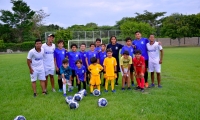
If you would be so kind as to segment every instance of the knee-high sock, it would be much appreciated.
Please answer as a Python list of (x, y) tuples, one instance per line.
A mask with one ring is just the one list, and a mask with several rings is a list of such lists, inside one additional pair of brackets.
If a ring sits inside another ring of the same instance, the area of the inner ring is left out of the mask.
[(66, 84), (63, 84), (63, 93), (66, 94)]
[(108, 90), (108, 80), (105, 80), (105, 90)]
[(63, 89), (63, 86), (62, 79), (58, 79), (58, 81), (59, 89)]
[(114, 90), (114, 80), (111, 80), (111, 89)]
[(94, 87), (93, 85), (90, 85), (90, 91), (92, 94)]
[(140, 88), (144, 88), (144, 82), (145, 82), (144, 78), (141, 78)]
[(140, 88), (141, 85), (140, 78), (136, 78), (137, 83), (137, 87), (138, 85)]
[(96, 86), (99, 91), (100, 91), (100, 85), (98, 85)]
[(144, 75), (145, 83), (149, 82), (148, 81), (148, 71), (146, 71)]

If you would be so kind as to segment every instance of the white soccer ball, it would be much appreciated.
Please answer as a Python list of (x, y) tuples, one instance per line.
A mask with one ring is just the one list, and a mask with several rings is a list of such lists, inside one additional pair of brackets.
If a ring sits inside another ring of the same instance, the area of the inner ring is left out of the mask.
[(26, 118), (24, 116), (20, 115), (17, 116), (13, 119), (16, 120), (26, 120)]
[(69, 104), (70, 109), (77, 109), (79, 106), (78, 102), (77, 102), (73, 100), (73, 102), (72, 100)]
[(84, 89), (81, 90), (77, 93), (79, 93), (83, 96), (86, 96), (87, 95), (87, 91)]
[(78, 93), (74, 95), (73, 100), (77, 101), (81, 101), (83, 97), (84, 96)]
[(100, 92), (98, 89), (96, 89), (93, 91), (93, 95), (96, 96), (100, 96), (101, 93)]
[(105, 98), (100, 98), (98, 101), (98, 105), (99, 107), (103, 107), (107, 106), (108, 102)]
[(69, 104), (72, 100), (73, 102), (73, 96), (67, 96), (65, 99), (66, 103)]

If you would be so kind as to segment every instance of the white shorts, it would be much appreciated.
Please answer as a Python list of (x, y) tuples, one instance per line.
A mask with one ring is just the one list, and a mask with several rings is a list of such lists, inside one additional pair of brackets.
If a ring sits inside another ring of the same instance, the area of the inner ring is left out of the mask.
[[(71, 86), (71, 82), (68, 80), (66, 80), (66, 84), (69, 86)], [(64, 81), (63, 77), (62, 79), (62, 83)]]
[(54, 75), (55, 70), (53, 69), (46, 69), (45, 67), (45, 76), (52, 75)]
[(40, 80), (45, 81), (46, 80), (45, 76), (45, 72), (33, 72), (33, 74), (30, 74), (31, 80), (31, 82), (35, 82), (37, 79)]
[[(123, 74), (126, 73), (127, 73), (128, 69), (129, 68), (124, 68), (124, 73), (123, 73), (122, 69), (121, 68), (120, 66), (120, 70), (123, 77)], [(127, 74), (127, 78), (129, 75), (130, 74)]]
[(158, 73), (162, 72), (161, 71), (161, 64), (157, 63), (149, 62), (148, 65), (148, 71), (150, 72), (154, 72), (154, 71)]

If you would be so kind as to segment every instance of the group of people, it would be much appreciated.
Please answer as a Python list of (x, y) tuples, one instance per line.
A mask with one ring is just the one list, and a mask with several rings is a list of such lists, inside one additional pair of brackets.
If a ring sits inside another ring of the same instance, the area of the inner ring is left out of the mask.
[[(58, 40), (57, 45), (57, 49), (53, 42), (55, 36), (52, 34), (48, 35), (48, 39), (46, 43), (42, 43), (41, 39), (36, 39), (35, 44), (35, 48), (31, 49), (28, 54), (27, 58), (27, 62), (30, 72), (31, 79), (34, 96), (35, 97), (37, 96), (36, 87), (36, 80), (39, 79), (42, 87), (43, 94), (47, 94), (48, 75), (50, 78), (53, 93), (55, 92), (54, 79), (54, 71), (58, 75), (58, 79), (59, 91), (64, 93), (62, 94), (66, 97), (66, 87), (68, 84), (68, 91), (72, 91), (75, 85), (80, 92), (81, 88), (82, 83), (85, 90), (87, 85), (91, 86), (90, 87), (90, 91), (92, 94), (94, 87), (100, 91), (101, 85), (105, 86), (105, 92), (108, 92), (108, 86), (110, 80), (111, 88), (112, 93), (117, 91), (113, 87), (118, 85), (119, 71), (122, 75), (122, 90), (125, 90), (126, 85), (128, 90), (131, 90), (131, 85), (134, 86), (134, 76), (136, 79), (137, 85), (134, 89), (144, 91), (144, 87), (154, 87), (154, 72), (157, 72), (158, 87), (162, 87), (160, 83), (161, 79), (160, 75), (163, 56), (163, 52), (162, 47), (160, 43), (155, 41), (155, 37), (152, 33), (149, 37), (149, 39), (141, 37), (141, 33), (137, 30), (135, 33), (136, 40), (133, 40), (129, 37), (125, 38), (126, 44), (124, 45), (117, 43), (117, 39), (114, 35), (110, 39), (110, 43), (107, 45), (103, 43), (101, 45), (101, 39), (97, 38), (95, 43), (90, 44), (90, 47), (88, 51), (86, 51), (86, 45), (87, 44), (83, 43), (79, 46), (72, 44), (70, 51), (65, 49), (63, 40)], [(148, 85), (148, 70), (151, 74), (151, 86)], [(78, 47), (80, 47), (80, 51), (77, 51)], [(74, 83), (76, 80), (76, 86)], [(118, 55), (121, 54), (121, 57)]]

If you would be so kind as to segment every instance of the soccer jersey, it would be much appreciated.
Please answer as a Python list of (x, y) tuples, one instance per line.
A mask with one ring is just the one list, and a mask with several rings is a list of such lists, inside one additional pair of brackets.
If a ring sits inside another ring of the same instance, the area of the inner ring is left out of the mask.
[(83, 51), (85, 52), (79, 51), (82, 62), (84, 66), (88, 66), (86, 65), (86, 61), (85, 58), (86, 60), (86, 56), (87, 52), (85, 51)]
[(103, 65), (104, 60), (107, 56), (106, 51), (102, 52), (101, 50), (98, 54), (99, 55), (99, 59), (100, 65), (104, 66)]
[(62, 65), (62, 61), (66, 58), (66, 51), (63, 47), (62, 49), (56, 48), (54, 51), (54, 57), (56, 60), (56, 64), (59, 69)]
[(128, 59), (125, 59), (123, 55), (120, 60), (120, 65), (124, 67), (123, 68), (129, 69), (128, 68), (128, 67), (131, 63), (132, 65), (132, 57), (130, 56), (128, 56)]
[(160, 46), (158, 42), (154, 42), (154, 44), (150, 45), (150, 43), (147, 43), (146, 47), (147, 45), (147, 47), (149, 58), (149, 62), (158, 63), (159, 63), (160, 59), (160, 50), (162, 50), (162, 46), (161, 45)]
[(115, 76), (115, 67), (117, 64), (116, 59), (114, 57), (108, 58), (110, 57), (106, 57), (103, 64), (106, 68), (105, 72), (106, 70), (106, 75), (107, 77), (114, 76)]
[(90, 59), (93, 57), (97, 57), (95, 58), (99, 59), (98, 52), (97, 51), (93, 51), (89, 50), (86, 54), (87, 60), (88, 60), (88, 64), (89, 66), (91, 64)]
[(96, 76), (97, 74), (98, 76), (101, 71), (102, 69), (103, 71), (103, 67), (99, 64), (94, 64), (96, 65), (92, 64), (88, 67), (88, 69), (91, 73), (91, 75), (95, 75)]
[(143, 64), (145, 67), (145, 59), (142, 55), (138, 60), (135, 56), (133, 59), (134, 68), (135, 66), (136, 68), (137, 69), (142, 69)]
[(43, 58), (44, 56), (44, 50), (42, 47), (40, 52), (37, 52), (35, 48), (34, 48), (32, 49), (28, 52), (27, 60), (28, 59), (32, 61), (31, 63), (31, 67), (34, 71), (35, 72), (41, 73), (44, 72)]
[(72, 51), (68, 52), (67, 51), (67, 55), (69, 60), (69, 65), (73, 71), (74, 69), (75, 71), (76, 65), (75, 63), (76, 61), (81, 59), (80, 53), (79, 52), (75, 52)]
[(55, 44), (51, 43), (53, 44), (50, 46), (47, 45), (47, 43), (43, 43), (45, 44), (42, 44), (42, 48), (44, 49), (44, 60), (43, 58), (44, 62), (44, 66), (45, 70), (52, 69), (50, 70), (54, 70), (55, 69), (54, 64), (54, 56)]
[(128, 51), (130, 56), (133, 58), (134, 56), (134, 50), (132, 46), (123, 46), (121, 52), (122, 56), (124, 52), (124, 51)]
[(144, 60), (148, 60), (147, 46), (145, 45), (150, 42), (149, 41), (147, 38), (142, 38), (139, 40), (135, 40), (131, 43), (136, 46), (136, 50), (140, 50), (142, 52), (142, 56), (146, 59)]
[(124, 46), (122, 45), (118, 43), (117, 43), (114, 45), (110, 43), (110, 44), (107, 45), (107, 49), (111, 49), (113, 53), (113, 57), (118, 61), (119, 61), (119, 50)]
[(85, 66), (82, 65), (81, 68), (76, 67), (75, 70), (76, 75), (77, 75), (80, 81), (84, 81), (86, 70)]
[(72, 71), (71, 67), (67, 66), (69, 67), (65, 68), (62, 66), (60, 68), (60, 72), (61, 76), (63, 73), (65, 77), (65, 79), (70, 80), (70, 76), (72, 75)]
[(100, 52), (101, 50), (101, 46), (96, 46), (95, 49), (95, 51)]

